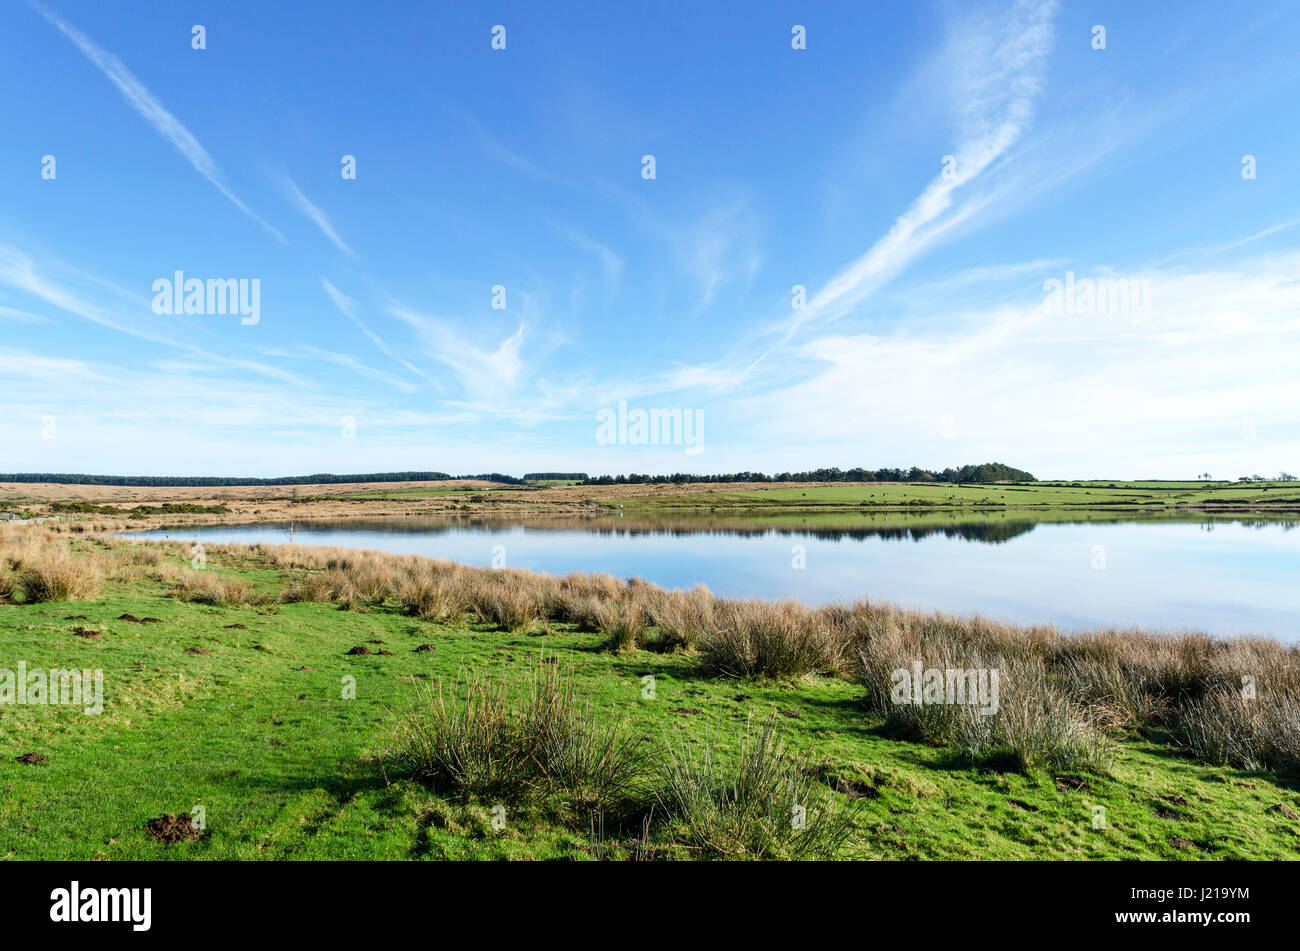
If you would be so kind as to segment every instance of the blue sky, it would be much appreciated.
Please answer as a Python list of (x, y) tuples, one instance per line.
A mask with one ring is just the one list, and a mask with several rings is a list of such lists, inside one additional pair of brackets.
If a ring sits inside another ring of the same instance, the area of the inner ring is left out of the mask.
[[(864, 3), (436, 4), (95, 3), (52, 0), (0, 9), (0, 72), (9, 91), (0, 120), (0, 471), (255, 475), (396, 470), (653, 472), (1010, 462), (1043, 477), (1226, 477), (1300, 469), (1300, 188), (1300, 10), (1293, 4)], [(260, 317), (154, 313), (154, 282), (180, 270), (189, 278), (258, 280)], [(704, 422), (696, 446), (602, 444), (596, 415), (622, 402), (630, 408), (689, 410)], [(1134, 296), (1118, 313), (1049, 305), (1047, 287), (1115, 280)], [(806, 27), (806, 50), (791, 49), (793, 25)], [(191, 48), (193, 25), (206, 27), (206, 49)], [(341, 176), (343, 155), (355, 156), (356, 179)], [(496, 24), (505, 27), (506, 49), (491, 48)], [(643, 178), (643, 155), (655, 156), (655, 179)]]

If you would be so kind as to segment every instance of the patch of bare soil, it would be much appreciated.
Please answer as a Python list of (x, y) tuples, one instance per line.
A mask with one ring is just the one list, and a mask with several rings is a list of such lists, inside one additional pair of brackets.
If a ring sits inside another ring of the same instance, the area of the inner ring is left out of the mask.
[(414, 648), (413, 652), (431, 652), (436, 650), (435, 646), (428, 644), (422, 644)]
[(1059, 791), (1093, 792), (1092, 787), (1087, 781), (1080, 777), (1074, 776), (1058, 776), (1053, 778)]
[(345, 653), (348, 655), (371, 655), (372, 653), (369, 648), (363, 645), (357, 645)]
[(186, 648), (187, 653), (198, 655), (210, 655), (211, 652), (203, 648), (195, 647)]
[(171, 844), (181, 841), (197, 841), (200, 837), (200, 833), (188, 815), (167, 814), (147, 821), (144, 826), (146, 833), (152, 838), (165, 844)]
[(102, 633), (92, 629), (81, 627), (75, 627), (72, 632), (76, 636), (88, 639), (102, 639)]
[(46, 755), (33, 752), (28, 752), (15, 758), (16, 762), (31, 765), (46, 762), (51, 758)]

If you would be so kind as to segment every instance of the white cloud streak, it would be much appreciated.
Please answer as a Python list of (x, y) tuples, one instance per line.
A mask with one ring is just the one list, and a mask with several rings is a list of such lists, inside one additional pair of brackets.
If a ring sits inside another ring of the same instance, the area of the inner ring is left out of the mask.
[(202, 175), (238, 208), (282, 243), (286, 241), (279, 231), (259, 216), (226, 185), (219, 167), (197, 139), (124, 64), (117, 56), (96, 44), (90, 37), (35, 0), (30, 0), (30, 6), (74, 43), (87, 59), (101, 70), (129, 104)]
[(281, 185), (287, 195), (304, 215), (308, 217), (333, 244), (350, 257), (356, 257), (355, 252), (342, 240), (325, 214), (304, 195), (290, 176), (286, 174), (281, 177)]
[(957, 194), (1002, 159), (1021, 138), (1032, 122), (1033, 102), (1041, 87), (1041, 74), (1053, 43), (1055, 3), (1020, 0), (1006, 18), (970, 20), (954, 34), (946, 54), (956, 65), (953, 94), (966, 104), (960, 111), (958, 142), (951, 154), (955, 160), (950, 177), (941, 172), (896, 220), (891, 228), (862, 255), (824, 285), (790, 323), (784, 338), (787, 342), (803, 324), (820, 319), (833, 320), (846, 314), (893, 276), (942, 233), (972, 214), (979, 202), (958, 205)]

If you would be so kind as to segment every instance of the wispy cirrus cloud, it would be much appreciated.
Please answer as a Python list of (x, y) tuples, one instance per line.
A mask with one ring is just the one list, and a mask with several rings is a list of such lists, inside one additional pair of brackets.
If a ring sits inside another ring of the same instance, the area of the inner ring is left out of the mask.
[(356, 257), (355, 253), (341, 238), (324, 212), (305, 196), (291, 177), (286, 173), (278, 177), (280, 186), (286, 195), (304, 215), (310, 219), (333, 244), (350, 257)]
[(51, 323), (50, 319), (42, 316), (0, 305), (0, 319), (8, 320), (23, 323)]
[(325, 278), (321, 276), (320, 280), (323, 288), (337, 310), (356, 326), (366, 338), (370, 340), (380, 351), (404, 368), (428, 382), (436, 385), (437, 381), (409, 361), (398, 355), (384, 339), (370, 329), (357, 314), (357, 302)]
[(516, 331), (491, 350), (479, 347), (454, 330), (449, 323), (434, 316), (415, 311), (397, 302), (389, 304), (389, 313), (405, 323), (414, 331), (430, 356), (449, 367), (461, 381), (466, 391), (476, 397), (503, 393), (512, 389), (519, 383), (524, 364), (519, 354), (524, 334), (524, 323), (520, 323)]
[(595, 256), (600, 262), (610, 287), (617, 287), (623, 273), (625, 265), (623, 258), (607, 246), (583, 233), (571, 228), (551, 222), (556, 229), (578, 247)]
[(74, 43), (87, 59), (101, 70), (131, 106), (202, 175), (238, 208), (282, 243), (286, 241), (279, 231), (259, 216), (227, 186), (219, 167), (199, 141), (126, 66), (117, 56), (100, 46), (91, 38), (36, 0), (29, 0), (30, 6)]
[(788, 341), (803, 324), (819, 319), (836, 320), (869, 296), (944, 232), (976, 211), (980, 201), (959, 202), (960, 192), (1006, 156), (1031, 125), (1047, 56), (1054, 42), (1056, 3), (1019, 0), (1008, 15), (974, 14), (953, 31), (944, 54), (954, 97), (964, 104), (958, 109), (957, 138), (948, 172), (941, 172), (867, 251), (828, 281), (790, 321), (783, 340)]

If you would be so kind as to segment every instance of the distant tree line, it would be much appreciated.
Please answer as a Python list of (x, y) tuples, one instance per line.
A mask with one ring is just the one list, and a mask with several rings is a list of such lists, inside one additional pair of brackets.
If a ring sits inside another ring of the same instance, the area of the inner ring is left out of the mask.
[(1240, 476), (1237, 481), (1242, 482), (1260, 482), (1271, 481), (1288, 482), (1297, 481), (1294, 475), (1285, 471), (1281, 471), (1275, 476), (1271, 478), (1258, 474)]
[(847, 469), (826, 468), (800, 472), (783, 472), (773, 475), (750, 471), (712, 475), (681, 473), (666, 475), (637, 474), (591, 477), (585, 472), (528, 473), (522, 478), (496, 472), (457, 476), (435, 471), (413, 471), (355, 474), (318, 473), (300, 476), (269, 478), (195, 476), (126, 476), (56, 473), (22, 473), (0, 474), (0, 482), (147, 487), (211, 487), (317, 485), (353, 483), (436, 481), (459, 479), (486, 481), (509, 485), (519, 485), (538, 480), (574, 480), (585, 485), (752, 482), (935, 482), (952, 483), (1031, 482), (1037, 480), (1030, 473), (999, 463), (987, 463), (934, 471), (918, 468)]
[(846, 470), (826, 468), (800, 472), (783, 472), (773, 475), (750, 471), (712, 475), (677, 473), (666, 475), (631, 474), (614, 476), (606, 475), (583, 480), (583, 485), (721, 483), (738, 482), (926, 482), (953, 483), (1032, 482), (1037, 480), (1032, 474), (1000, 463), (986, 463), (936, 471), (919, 468), (883, 468), (872, 470), (858, 467)]
[(435, 471), (405, 471), (399, 472), (356, 474), (342, 474), (322, 473), (299, 476), (267, 478), (194, 476), (124, 476), (54, 473), (26, 473), (0, 474), (0, 482), (149, 487), (181, 487), (188, 486), (211, 487), (304, 485), (354, 483), (432, 481), (440, 481), (458, 478), (517, 485), (524, 483), (523, 479), (498, 473), (457, 476)]

